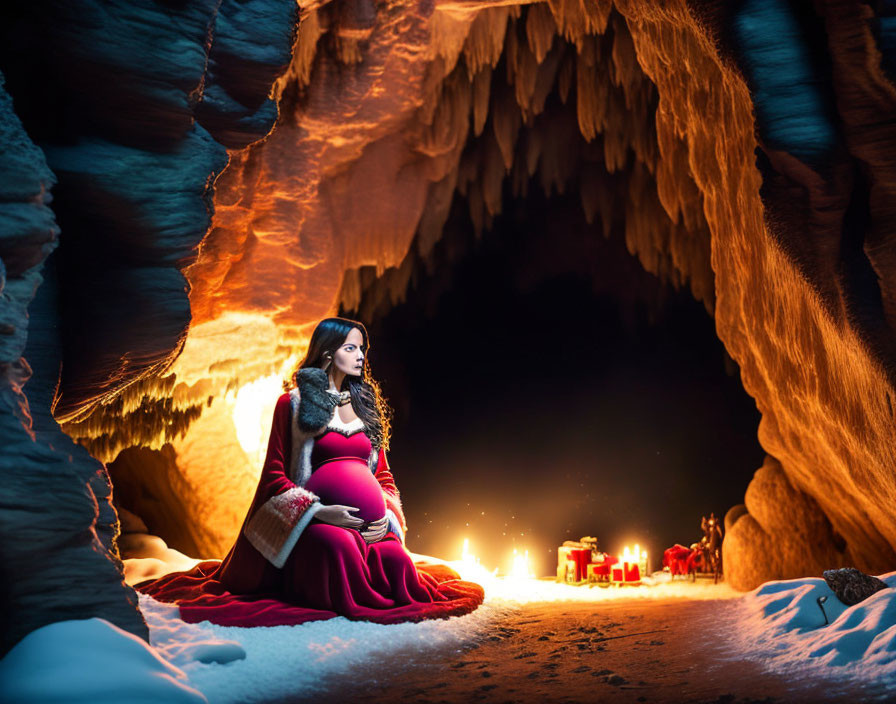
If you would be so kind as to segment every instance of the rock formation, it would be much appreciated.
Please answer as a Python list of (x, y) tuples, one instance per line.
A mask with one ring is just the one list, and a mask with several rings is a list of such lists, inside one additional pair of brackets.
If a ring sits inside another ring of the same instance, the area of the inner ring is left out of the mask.
[[(24, 157), (10, 187), (4, 233), (7, 408), (2, 422), (42, 451), (63, 442), (54, 421), (104, 462), (133, 447), (114, 471), (129, 501), (178, 485), (191, 500), (143, 512), (146, 524), (180, 512), (184, 518), (163, 537), (174, 549), (218, 557), (232, 539), (254, 486), (263, 425), (247, 429), (245, 418), (270, 417), (270, 399), (319, 318), (368, 299), (398, 302), (418, 267), (429, 266), (453, 200), (463, 198), (477, 232), (486, 232), (507, 187), (520, 199), (535, 182), (546, 192), (578, 192), (587, 221), (620, 238), (646, 269), (702, 300), (762, 415), (758, 438), (770, 457), (747, 491), (746, 509), (732, 514), (724, 552), (733, 585), (746, 590), (769, 578), (849, 564), (870, 572), (892, 568), (896, 557), (894, 462), (894, 220), (892, 19), (885, 7), (835, 0), (818, 0), (811, 8), (767, 0), (728, 4), (680, 0), (659, 4), (614, 0), (523, 2), (324, 0), (299, 4), (270, 0), (206, 2), (177, 7), (147, 0), (6, 11), (0, 60), (20, 123)], [(71, 447), (65, 461), (81, 461), (76, 490), (97, 496), (98, 518), (82, 514), (114, 556), (115, 523), (101, 466)], [(52, 460), (36, 460), (23, 449), (12, 456), (22, 471), (48, 473)], [(60, 245), (24, 320), (43, 262), (58, 233)], [(798, 539), (779, 541), (782, 515)], [(23, 395), (25, 357), (36, 372)], [(37, 38), (54, 52), (36, 55)]]
[[(122, 566), (115, 543), (117, 519), (109, 502), (111, 487), (104, 466), (66, 436), (49, 417), (49, 409), (31, 408), (23, 390), (33, 371), (23, 356), (29, 332), (29, 307), (42, 280), (43, 260), (56, 248), (59, 229), (50, 207), (50, 190), (56, 180), (39, 148), (30, 140), (12, 109), (12, 101), (0, 85), (0, 224), (0, 411), (0, 470), (3, 474), (4, 504), (0, 514), (2, 582), (3, 653), (34, 629), (63, 619), (100, 616), (127, 630), (148, 637), (148, 631), (136, 607), (136, 594), (121, 584)], [(32, 331), (47, 324), (32, 307)]]
[(100, 616), (145, 639), (148, 634), (132, 590), (124, 585), (116, 538), (119, 530), (106, 468), (61, 431), (56, 421), (90, 416), (93, 427), (108, 428), (132, 414), (142, 420), (132, 423), (153, 439), (178, 430), (198, 415), (195, 406), (176, 407), (162, 394), (130, 405), (117, 394), (161, 372), (181, 347), (192, 316), (183, 271), (209, 227), (213, 179), (228, 161), (225, 146), (238, 149), (268, 133), (277, 115), (276, 104), (268, 96), (271, 83), (290, 60), (297, 10), (289, 1), (191, 3), (179, 9), (151, 1), (77, 4), (57, 2), (3, 8), (1, 65), (12, 100), (2, 92), (2, 231), (0, 235), (3, 334), (0, 439), (6, 501), (0, 513), (3, 529), (4, 613), (15, 615), (3, 633), (2, 652), (32, 630), (53, 621)]
[(862, 573), (854, 568), (842, 568), (835, 570), (826, 570), (823, 574), (825, 581), (834, 592), (838, 599), (849, 607), (861, 602), (879, 591), (888, 588), (887, 584), (878, 578)]

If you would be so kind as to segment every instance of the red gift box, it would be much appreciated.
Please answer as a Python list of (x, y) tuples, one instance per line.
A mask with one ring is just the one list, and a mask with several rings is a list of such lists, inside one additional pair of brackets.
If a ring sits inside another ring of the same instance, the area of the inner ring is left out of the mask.
[(568, 554), (567, 559), (574, 563), (575, 581), (581, 581), (587, 579), (587, 571), (591, 556), (591, 549), (571, 549)]
[(592, 563), (589, 568), (591, 574), (597, 577), (605, 577), (609, 578), (611, 569), (611, 565), (607, 563)]

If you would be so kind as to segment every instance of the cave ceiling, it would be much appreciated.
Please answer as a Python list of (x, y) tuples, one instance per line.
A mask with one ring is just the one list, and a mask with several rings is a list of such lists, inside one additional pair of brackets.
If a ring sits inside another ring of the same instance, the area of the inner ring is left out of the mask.
[[(487, 233), (508, 191), (523, 200), (530, 188), (577, 195), (592, 236), (618, 236), (646, 270), (702, 301), (762, 416), (757, 436), (770, 458), (757, 473), (725, 541), (733, 581), (744, 588), (787, 573), (786, 560), (757, 575), (747, 565), (783, 531), (791, 530), (795, 550), (813, 544), (802, 570), (844, 561), (870, 571), (892, 565), (896, 547), (893, 408), (896, 283), (893, 55), (888, 10), (856, 2), (817, 1), (811, 7), (761, 0), (733, 3), (552, 0), (545, 2), (388, 1), (197, 3), (172, 11), (148, 1), (89, 4), (79, 12), (55, 2), (53, 20), (34, 9), (10, 13), (1, 63), (18, 128), (19, 170), (6, 168), (6, 201), (27, 203), (28, 223), (12, 214), (1, 252), (10, 317), (4, 360), (23, 428), (54, 423), (105, 463), (127, 448), (167, 449), (159, 474), (180, 488), (190, 545), (212, 557), (230, 543), (255, 482), (258, 438), (238, 438), (234, 415), (270, 413), (260, 398), (275, 392), (321, 317), (356, 308), (365, 295), (399, 303), (418, 267), (430, 267), (453, 203), (462, 200), (476, 233)], [(231, 466), (223, 509), (202, 480), (224, 463)], [(36, 55), (33, 36), (47, 39), (55, 52)], [(45, 90), (29, 91), (38, 76)]]

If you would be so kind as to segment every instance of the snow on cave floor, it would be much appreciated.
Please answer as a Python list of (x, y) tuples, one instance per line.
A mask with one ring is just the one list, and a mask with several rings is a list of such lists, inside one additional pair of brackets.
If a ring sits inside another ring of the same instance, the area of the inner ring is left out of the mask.
[[(589, 589), (533, 580), (522, 586), (498, 579), (487, 585), (486, 603), (472, 614), (446, 620), (388, 626), (337, 619), (298, 626), (248, 629), (182, 623), (175, 608), (140, 595), (140, 603), (151, 629), (151, 641), (162, 656), (185, 672), (191, 684), (214, 703), (342, 702), (361, 696), (367, 701), (460, 702), (556, 701), (743, 702), (886, 701), (896, 695), (896, 590), (888, 589), (839, 614), (828, 610), (833, 625), (824, 628), (815, 598), (827, 590), (822, 580), (808, 579), (771, 583), (745, 597), (722, 585), (679, 583), (627, 589)], [(240, 650), (221, 641), (237, 641), (247, 657), (230, 661)], [(896, 585), (895, 573), (883, 577), (892, 586)]]

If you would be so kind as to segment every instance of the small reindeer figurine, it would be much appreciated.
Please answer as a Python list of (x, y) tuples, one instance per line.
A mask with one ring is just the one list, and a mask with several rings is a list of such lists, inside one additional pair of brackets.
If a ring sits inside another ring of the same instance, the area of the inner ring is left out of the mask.
[(712, 574), (716, 584), (723, 575), (722, 550), (723, 531), (719, 521), (712, 512), (709, 518), (702, 517), (701, 528), (704, 534), (699, 546), (702, 553), (704, 570)]

